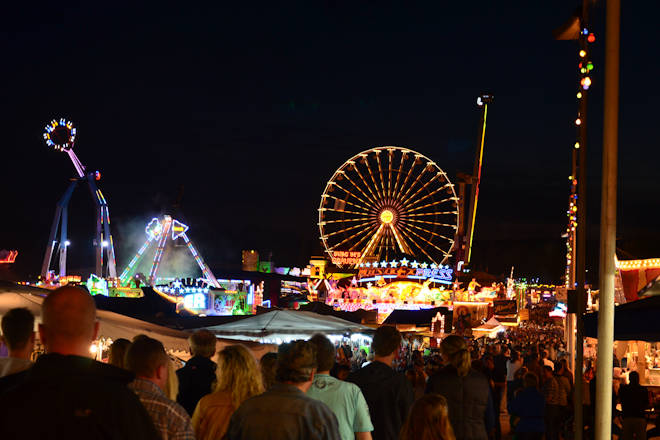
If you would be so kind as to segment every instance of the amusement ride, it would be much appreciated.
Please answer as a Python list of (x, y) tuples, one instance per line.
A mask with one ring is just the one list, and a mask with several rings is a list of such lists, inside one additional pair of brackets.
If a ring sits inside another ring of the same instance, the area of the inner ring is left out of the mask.
[[(45, 126), (43, 137), (47, 146), (53, 149), (67, 154), (75, 167), (78, 177), (73, 179), (62, 197), (58, 201), (41, 270), (42, 280), (48, 281), (54, 279), (54, 274), (50, 269), (55, 251), (59, 256), (59, 270), (58, 275), (60, 279), (66, 278), (66, 270), (67, 250), (70, 244), (67, 234), (68, 218), (68, 205), (73, 193), (79, 182), (86, 182), (95, 204), (96, 218), (96, 230), (94, 243), (96, 257), (95, 276), (102, 277), (117, 278), (114, 246), (110, 229), (110, 220), (108, 203), (96, 183), (100, 178), (100, 171), (89, 172), (74, 152), (74, 147), (77, 131), (73, 123), (64, 118), (54, 119)], [(59, 228), (60, 234), (60, 241), (55, 240)], [(105, 262), (103, 257), (105, 252), (106, 257)]]
[(427, 157), (410, 149), (393, 146), (385, 146), (370, 149), (357, 154), (340, 166), (327, 183), (318, 208), (320, 237), (326, 252), (331, 257), (348, 252), (356, 258), (343, 265), (357, 268), (362, 264), (389, 260), (398, 255), (419, 256), (436, 265), (443, 265), (451, 255), (459, 222), (458, 201), (454, 188), (446, 173)]

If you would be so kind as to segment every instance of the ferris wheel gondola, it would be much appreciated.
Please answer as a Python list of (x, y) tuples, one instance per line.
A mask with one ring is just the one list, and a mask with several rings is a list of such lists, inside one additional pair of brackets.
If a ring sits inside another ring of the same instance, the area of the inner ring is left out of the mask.
[(457, 197), (453, 186), (445, 172), (426, 156), (408, 149), (394, 146), (385, 146), (370, 149), (357, 154), (343, 164), (333, 175), (325, 187), (319, 208), (319, 228), (325, 251), (331, 256), (338, 251), (356, 252), (359, 256), (355, 266), (372, 261), (388, 260), (402, 254), (425, 259), (437, 264), (444, 264), (451, 255), (458, 223)]

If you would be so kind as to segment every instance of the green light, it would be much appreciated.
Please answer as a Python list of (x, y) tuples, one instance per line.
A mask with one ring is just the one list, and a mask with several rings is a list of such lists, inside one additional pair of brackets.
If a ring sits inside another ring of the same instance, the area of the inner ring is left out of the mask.
[(590, 72), (594, 67), (592, 62), (588, 62), (587, 67), (587, 68)]

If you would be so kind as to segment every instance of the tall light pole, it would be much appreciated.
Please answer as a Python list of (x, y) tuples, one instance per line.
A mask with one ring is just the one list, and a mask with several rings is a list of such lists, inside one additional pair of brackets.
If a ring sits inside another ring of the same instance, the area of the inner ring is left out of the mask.
[(620, 0), (608, 0), (606, 7), (605, 83), (604, 92), (603, 145), (601, 210), (600, 245), (600, 283), (598, 323), (598, 336), (595, 431), (597, 440), (611, 439), (612, 407), (613, 340), (614, 318), (615, 258), (617, 185), (618, 131), (619, 85), (620, 6)]

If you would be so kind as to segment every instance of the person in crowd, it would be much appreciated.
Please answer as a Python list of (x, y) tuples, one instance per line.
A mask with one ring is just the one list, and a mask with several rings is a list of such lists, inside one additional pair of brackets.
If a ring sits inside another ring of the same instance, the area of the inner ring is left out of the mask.
[(295, 341), (280, 345), (278, 352), (276, 383), (267, 391), (244, 401), (231, 417), (226, 436), (227, 440), (259, 440), (266, 439), (299, 440), (313, 439), (324, 440), (340, 440), (337, 419), (331, 409), (324, 403), (305, 394), (312, 384), (317, 366), (315, 349), (312, 343), (305, 341)]
[(554, 363), (553, 361), (549, 359), (549, 354), (548, 350), (544, 349), (541, 353), (542, 355), (542, 359), (541, 359), (543, 367), (544, 366), (548, 366), (552, 369), (554, 370)]
[(6, 345), (9, 351), (9, 356), (4, 358), (0, 358), (0, 377), (6, 376), (25, 371), (32, 366), (31, 356), (34, 346), (35, 337), (34, 326), (34, 316), (27, 308), (12, 308), (3, 317), (0, 325), (2, 330), (2, 339)]
[(506, 373), (507, 387), (507, 402), (511, 401), (513, 397), (513, 382), (515, 379), (515, 374), (522, 366), (522, 359), (518, 350), (513, 350), (511, 353), (511, 357), (507, 360), (506, 365), (507, 375)]
[(647, 438), (646, 430), (647, 424), (645, 416), (645, 411), (649, 405), (649, 398), (648, 393), (645, 387), (640, 385), (640, 381), (639, 374), (635, 371), (629, 372), (629, 384), (620, 386), (618, 398), (622, 407), (623, 419), (621, 440), (633, 440), (631, 439), (644, 440)]
[[(99, 324), (96, 320), (95, 304), (90, 294), (80, 287), (64, 286), (53, 291), (43, 300), (41, 316), (42, 322), (38, 328), (40, 339), (45, 348), (46, 354), (40, 356), (24, 378), (12, 388), (0, 394), (0, 439), (89, 438), (161, 439), (149, 415), (134, 393), (126, 385), (134, 378), (130, 372), (90, 359), (90, 347), (98, 335)], [(37, 400), (41, 409), (37, 416), (31, 410)]]
[(217, 356), (217, 367), (216, 372), (217, 378), (215, 391), (201, 398), (194, 412), (192, 420), (193, 426), (197, 440), (212, 440), (221, 439), (227, 431), (231, 415), (244, 401), (253, 396), (260, 394), (264, 391), (261, 372), (254, 357), (247, 348), (241, 345), (226, 346)]
[(164, 394), (171, 400), (176, 401), (177, 397), (179, 393), (179, 384), (178, 377), (176, 374), (176, 366), (173, 360), (170, 358), (167, 365), (168, 369), (167, 381), (165, 385)]
[(440, 394), (447, 398), (449, 409), (449, 416), (456, 438), (463, 440), (487, 440), (490, 433), (494, 434), (495, 420), (495, 411), (488, 380), (483, 374), (471, 368), (470, 357), (465, 340), (457, 335), (450, 335), (441, 342), (441, 353), (448, 364), (436, 374), (430, 377), (427, 384), (426, 392)]
[(371, 440), (371, 432), (373, 428), (367, 404), (359, 387), (352, 383), (342, 381), (330, 376), (329, 372), (334, 363), (336, 352), (334, 344), (324, 335), (316, 334), (309, 340), (316, 347), (318, 369), (311, 387), (307, 390), (307, 395), (323, 402), (333, 411), (337, 418), (340, 433), (342, 440)]
[(512, 417), (518, 419), (514, 429), (517, 440), (541, 440), (545, 431), (545, 399), (542, 393), (538, 389), (538, 379), (534, 373), (525, 373), (523, 380), (524, 386), (509, 403), (508, 410)]
[(542, 390), (545, 400), (545, 414), (546, 440), (557, 440), (559, 437), (560, 413), (561, 409), (560, 404), (560, 392), (559, 385), (550, 366), (545, 365), (543, 368), (543, 377)]
[(269, 352), (262, 356), (259, 362), (263, 385), (265, 390), (270, 389), (275, 382), (276, 371), (277, 365), (277, 353), (273, 352)]
[(400, 332), (393, 326), (381, 326), (375, 332), (372, 343), (373, 362), (350, 375), (347, 380), (357, 385), (361, 390), (367, 402), (374, 427), (372, 437), (376, 440), (388, 440), (397, 438), (414, 400), (414, 394), (413, 389), (404, 374), (396, 372), (392, 367), (393, 363), (401, 344), (402, 338)]
[(125, 363), (127, 369), (135, 374), (135, 379), (129, 386), (136, 394), (151, 417), (154, 424), (164, 440), (176, 439), (181, 440), (194, 439), (194, 434), (190, 418), (183, 407), (166, 396), (164, 392), (168, 379), (168, 364), (170, 360), (161, 342), (143, 335), (134, 339), (133, 343), (129, 347), (126, 354)]
[(217, 366), (211, 359), (214, 355), (216, 351), (216, 339), (214, 334), (207, 330), (203, 329), (197, 331), (190, 336), (189, 341), (190, 351), (192, 356), (184, 366), (176, 372), (179, 382), (179, 394), (176, 401), (187, 411), (189, 415), (192, 415), (199, 400), (205, 395), (211, 393), (216, 376), (215, 371)]
[(412, 387), (413, 387), (415, 400), (423, 396), (425, 390), (427, 375), (426, 376), (423, 354), (419, 351), (414, 351), (412, 358), (412, 366), (405, 371), (406, 376), (410, 382)]
[(449, 418), (447, 400), (439, 394), (427, 394), (416, 400), (412, 407), (407, 419), (403, 425), (399, 439), (402, 440), (456, 440)]
[(124, 368), (125, 354), (127, 350), (131, 343), (132, 342), (124, 338), (119, 338), (112, 343), (109, 350), (108, 364), (113, 365), (120, 368)]

